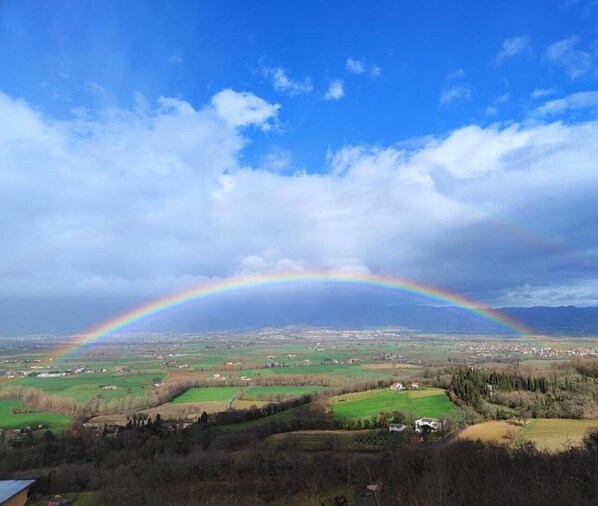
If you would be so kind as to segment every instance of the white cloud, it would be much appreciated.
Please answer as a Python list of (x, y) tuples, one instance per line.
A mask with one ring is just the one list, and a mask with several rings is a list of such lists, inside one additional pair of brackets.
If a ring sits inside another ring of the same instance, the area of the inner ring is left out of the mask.
[(451, 87), (442, 91), (440, 98), (440, 103), (443, 105), (448, 105), (455, 101), (462, 100), (467, 100), (471, 99), (472, 92), (471, 87), (465, 84), (459, 84)]
[(459, 80), (464, 78), (465, 76), (465, 72), (463, 68), (459, 68), (454, 71), (448, 74), (446, 78), (446, 81)]
[(553, 88), (540, 88), (533, 90), (530, 95), (531, 97), (535, 99), (542, 98), (549, 95), (554, 94), (556, 90)]
[(179, 54), (174, 54), (169, 57), (167, 61), (169, 65), (175, 66), (176, 65), (182, 65), (183, 63), (183, 59), (181, 55)]
[(354, 59), (350, 57), (346, 61), (346, 68), (350, 73), (357, 74), (362, 74), (366, 72), (366, 68), (365, 59)]
[(530, 43), (530, 37), (524, 36), (508, 38), (503, 41), (501, 50), (497, 55), (495, 60), (498, 65), (506, 60), (518, 55), (531, 55), (532, 51)]
[(291, 151), (279, 148), (275, 148), (270, 152), (260, 158), (260, 162), (259, 167), (262, 169), (275, 172), (282, 172), (290, 168), (292, 160), (292, 156)]
[(291, 96), (313, 92), (313, 86), (310, 77), (305, 77), (302, 81), (290, 79), (284, 69), (279, 67), (264, 67), (261, 72), (265, 77), (270, 78), (274, 89), (278, 91), (285, 92)]
[(500, 104), (504, 103), (508, 101), (510, 97), (510, 95), (508, 92), (500, 95), (494, 100), (494, 104)]
[(514, 300), (527, 291), (535, 302), (544, 297), (542, 287), (565, 286), (585, 300), (598, 300), (597, 290), (585, 282), (598, 276), (591, 254), (598, 246), (590, 228), (598, 221), (596, 163), (598, 156), (598, 120), (575, 124), (533, 122), (523, 125), (466, 126), (444, 136), (387, 146), (348, 145), (331, 152), (325, 172), (276, 172), (248, 166), (242, 162), (242, 149), (249, 141), (242, 126), (274, 120), (274, 114), (233, 121), (212, 103), (199, 107), (172, 97), (136, 110), (110, 110), (60, 121), (35, 110), (25, 102), (0, 94), (0, 117), (12, 119), (0, 123), (0, 275), (1, 296), (54, 295), (71, 296), (132, 294), (144, 296), (163, 294), (212, 278), (236, 273), (299, 269), (362, 269), (408, 277), (493, 302)]
[(415, 157), (415, 161), (429, 167), (441, 168), (451, 173), (455, 178), (465, 178), (477, 176), (481, 173), (490, 173), (504, 168), (501, 158), (505, 153), (511, 152), (525, 145), (529, 138), (529, 133), (521, 130), (516, 126), (509, 127), (503, 130), (499, 130), (495, 127), (490, 127), (483, 129), (477, 126), (468, 126), (456, 131), (448, 138), (439, 143), (430, 143), (427, 148)]
[(338, 100), (344, 96), (344, 84), (342, 80), (335, 80), (331, 82), (327, 91), (323, 97), (326, 100)]
[(86, 84), (86, 88), (91, 94), (96, 96), (97, 97), (104, 99), (108, 97), (108, 93), (106, 89), (104, 87), (97, 83), (92, 81), (88, 81)]
[(594, 109), (598, 109), (598, 91), (587, 91), (583, 92), (579, 92), (569, 95), (566, 97), (549, 101), (544, 104), (535, 110), (535, 113), (541, 115), (554, 115), (573, 110)]
[(346, 61), (345, 67), (348, 72), (352, 74), (358, 75), (362, 75), (367, 72), (370, 77), (377, 77), (381, 75), (381, 69), (378, 65), (373, 63), (368, 65), (365, 58), (356, 59), (349, 56)]
[(505, 93), (498, 96), (492, 103), (492, 105), (487, 106), (484, 111), (484, 114), (488, 116), (495, 116), (500, 112), (499, 105), (508, 102), (510, 95), (509, 93)]
[(258, 126), (263, 130), (269, 130), (272, 126), (270, 120), (276, 120), (280, 104), (271, 104), (251, 93), (247, 92), (236, 92), (230, 89), (226, 89), (216, 94), (212, 99), (212, 104), (216, 111), (216, 114), (223, 119), (233, 127), (240, 127), (252, 125)]
[(592, 54), (586, 51), (577, 49), (579, 42), (579, 37), (573, 36), (554, 43), (547, 48), (546, 53), (547, 59), (551, 62), (563, 68), (572, 80), (590, 72), (594, 66)]

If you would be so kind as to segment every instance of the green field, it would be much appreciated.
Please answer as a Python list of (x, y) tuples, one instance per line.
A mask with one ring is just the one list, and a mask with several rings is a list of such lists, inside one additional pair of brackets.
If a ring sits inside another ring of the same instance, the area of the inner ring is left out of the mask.
[(71, 418), (64, 415), (42, 412), (25, 413), (17, 414), (12, 414), (12, 408), (27, 409), (26, 405), (19, 401), (9, 400), (0, 400), (0, 428), (5, 429), (19, 429), (28, 426), (35, 427), (40, 424), (44, 424), (49, 428), (63, 428), (71, 423)]
[(537, 419), (529, 422), (526, 427), (521, 430), (516, 439), (517, 443), (527, 440), (532, 441), (536, 444), (539, 449), (551, 451), (565, 450), (568, 445), (579, 445), (587, 430), (592, 427), (598, 428), (598, 420), (553, 419)]
[(222, 425), (218, 427), (220, 430), (228, 432), (233, 431), (240, 431), (258, 427), (262, 425), (267, 425), (273, 422), (289, 421), (295, 417), (302, 417), (309, 416), (310, 405), (308, 404), (293, 408), (265, 417), (249, 421), (234, 424)]
[(438, 418), (449, 415), (458, 408), (449, 401), (443, 389), (430, 389), (406, 391), (397, 393), (388, 389), (367, 391), (339, 396), (332, 399), (332, 408), (335, 415), (341, 418), (361, 418), (375, 416), (382, 412), (400, 411), (418, 416), (424, 416)]
[(297, 397), (306, 394), (320, 392), (326, 389), (325, 387), (311, 386), (254, 386), (244, 393), (243, 398), (247, 400), (267, 400), (280, 397), (281, 398), (286, 398)]
[(232, 399), (244, 389), (242, 387), (232, 386), (227, 386), (223, 387), (215, 387), (195, 388), (191, 388), (171, 401), (175, 404), (186, 403), (194, 403), (218, 401), (228, 401)]
[(251, 377), (278, 375), (329, 375), (350, 378), (355, 378), (361, 381), (383, 378), (394, 375), (396, 371), (389, 369), (375, 370), (366, 368), (359, 365), (341, 364), (335, 364), (325, 365), (316, 364), (312, 365), (294, 366), (257, 369), (248, 369), (239, 371), (239, 373)]
[[(73, 376), (54, 378), (27, 377), (11, 384), (15, 386), (38, 388), (51, 395), (60, 395), (72, 398), (78, 402), (84, 402), (97, 397), (108, 400), (121, 398), (127, 396), (142, 396), (154, 389), (154, 380), (161, 381), (164, 377), (164, 373), (146, 374), (85, 373)], [(117, 386), (118, 390), (101, 390), (102, 385), (106, 386), (111, 385)]]
[(270, 435), (267, 439), (268, 442), (278, 448), (290, 445), (294, 448), (298, 448), (302, 451), (327, 451), (332, 450), (368, 451), (379, 450), (381, 446), (388, 447), (391, 443), (395, 434), (389, 434), (388, 431), (372, 430), (301, 430), (299, 431), (281, 433)]
[(546, 369), (553, 367), (553, 364), (556, 365), (560, 363), (564, 363), (567, 361), (560, 359), (561, 360), (553, 359), (528, 359), (520, 362), (520, 365), (537, 368)]

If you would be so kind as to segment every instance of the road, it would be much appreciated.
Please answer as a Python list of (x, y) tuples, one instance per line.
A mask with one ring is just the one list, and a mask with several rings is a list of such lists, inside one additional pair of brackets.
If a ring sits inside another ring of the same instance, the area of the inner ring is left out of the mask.
[(252, 385), (248, 385), (250, 386), (246, 386), (240, 394), (235, 395), (229, 402), (227, 408), (228, 410), (233, 409), (232, 404), (233, 406), (234, 401), (241, 395), (245, 394), (248, 390), (252, 388)]

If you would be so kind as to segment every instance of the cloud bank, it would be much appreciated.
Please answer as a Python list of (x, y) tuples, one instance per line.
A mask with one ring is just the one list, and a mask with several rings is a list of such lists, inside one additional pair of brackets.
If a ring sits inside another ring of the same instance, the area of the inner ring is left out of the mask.
[(3, 260), (0, 270), (0, 296), (153, 295), (171, 292), (207, 279), (243, 272), (308, 269), (362, 269), (396, 275), (439, 286), (495, 304), (598, 303), (598, 220), (596, 164), (598, 159), (598, 120), (571, 124), (556, 122), (463, 127), (444, 136), (390, 145), (345, 145), (331, 152), (324, 167), (296, 173), (245, 166), (241, 160), (250, 136), (275, 127), (280, 107), (254, 95), (226, 89), (214, 95), (210, 102), (200, 108), (177, 98), (162, 98), (152, 106), (140, 99), (136, 110), (107, 109), (96, 115), (82, 114), (69, 120), (58, 120), (37, 111), (25, 102), (0, 93), (0, 118), (11, 118), (0, 122), (0, 242)]

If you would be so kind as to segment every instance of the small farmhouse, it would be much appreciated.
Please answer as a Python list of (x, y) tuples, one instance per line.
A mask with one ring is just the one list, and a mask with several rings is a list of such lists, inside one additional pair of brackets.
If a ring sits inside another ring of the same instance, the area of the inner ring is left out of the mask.
[(443, 423), (439, 420), (431, 418), (423, 418), (415, 420), (415, 431), (418, 433), (434, 432), (442, 429)]
[(391, 390), (398, 392), (404, 389), (404, 388), (403, 384), (399, 382), (394, 382), (390, 387)]
[(403, 424), (391, 423), (390, 423), (388, 429), (389, 427), (389, 432), (403, 432), (407, 427), (407, 426)]

